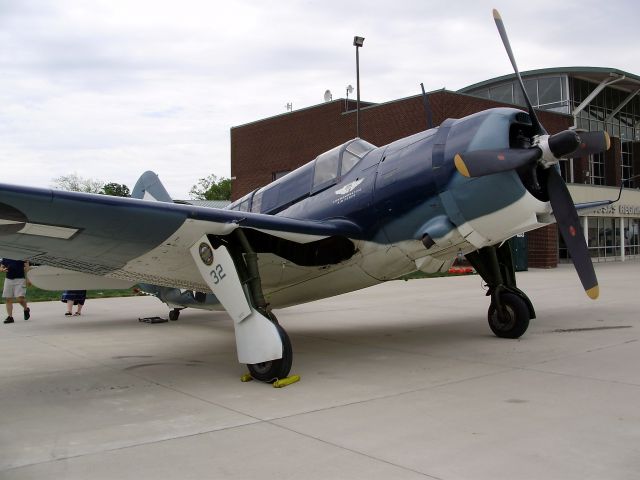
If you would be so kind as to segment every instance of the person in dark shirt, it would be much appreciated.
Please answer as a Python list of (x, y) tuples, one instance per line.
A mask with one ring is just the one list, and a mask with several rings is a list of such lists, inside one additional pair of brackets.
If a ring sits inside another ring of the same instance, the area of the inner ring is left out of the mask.
[(6, 276), (3, 289), (3, 297), (5, 300), (6, 309), (8, 315), (4, 322), (6, 324), (14, 322), (13, 315), (13, 302), (15, 298), (23, 308), (24, 321), (30, 319), (30, 310), (25, 299), (26, 293), (26, 282), (25, 273), (29, 268), (28, 261), (5, 259), (0, 263), (0, 271), (6, 272)]

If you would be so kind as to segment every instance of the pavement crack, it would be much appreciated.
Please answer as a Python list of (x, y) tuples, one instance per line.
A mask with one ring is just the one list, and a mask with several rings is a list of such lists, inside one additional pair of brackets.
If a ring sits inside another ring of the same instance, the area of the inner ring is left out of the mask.
[(341, 449), (377, 462), (383, 463), (390, 466), (420, 475), (426, 478), (437, 480), (443, 480), (443, 478), (433, 475), (405, 466), (393, 462), (382, 458), (376, 457), (361, 451), (342, 445), (305, 433), (299, 431), (279, 424), (273, 423), (270, 420), (268, 423), (274, 426), (298, 435), (317, 441), (335, 448)]

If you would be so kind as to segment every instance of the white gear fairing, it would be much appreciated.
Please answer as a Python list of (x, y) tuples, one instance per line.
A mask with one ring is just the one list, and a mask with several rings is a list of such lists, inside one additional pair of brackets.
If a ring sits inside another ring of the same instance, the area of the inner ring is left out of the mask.
[(191, 247), (190, 252), (203, 280), (215, 295), (234, 321), (235, 335), (239, 363), (256, 364), (282, 358), (282, 343), (275, 324), (258, 312), (251, 304), (247, 296), (246, 288), (241, 283), (232, 258), (224, 245), (214, 249), (207, 237), (203, 236)]

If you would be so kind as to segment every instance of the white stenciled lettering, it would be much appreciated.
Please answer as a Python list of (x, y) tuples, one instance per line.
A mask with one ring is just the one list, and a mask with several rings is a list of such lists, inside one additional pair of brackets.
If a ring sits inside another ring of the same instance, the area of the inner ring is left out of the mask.
[(358, 194), (362, 191), (362, 188), (359, 188), (356, 190), (348, 193), (332, 201), (334, 202), (331, 203), (338, 205), (354, 198)]

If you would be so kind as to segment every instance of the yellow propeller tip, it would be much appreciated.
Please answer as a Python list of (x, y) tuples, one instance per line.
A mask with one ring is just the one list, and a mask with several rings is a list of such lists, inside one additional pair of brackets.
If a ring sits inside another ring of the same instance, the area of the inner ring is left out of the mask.
[(599, 297), (599, 286), (597, 285), (585, 291), (586, 293), (590, 298), (595, 300), (596, 299)]
[(606, 144), (605, 150), (609, 150), (611, 143), (609, 134), (606, 131), (604, 132)]
[(494, 19), (499, 20), (501, 20), (501, 17), (497, 9), (493, 9), (493, 15)]
[(470, 177), (470, 174), (464, 162), (459, 154), (456, 154), (454, 158), (454, 163), (456, 167), (456, 168), (462, 175), (466, 177)]

